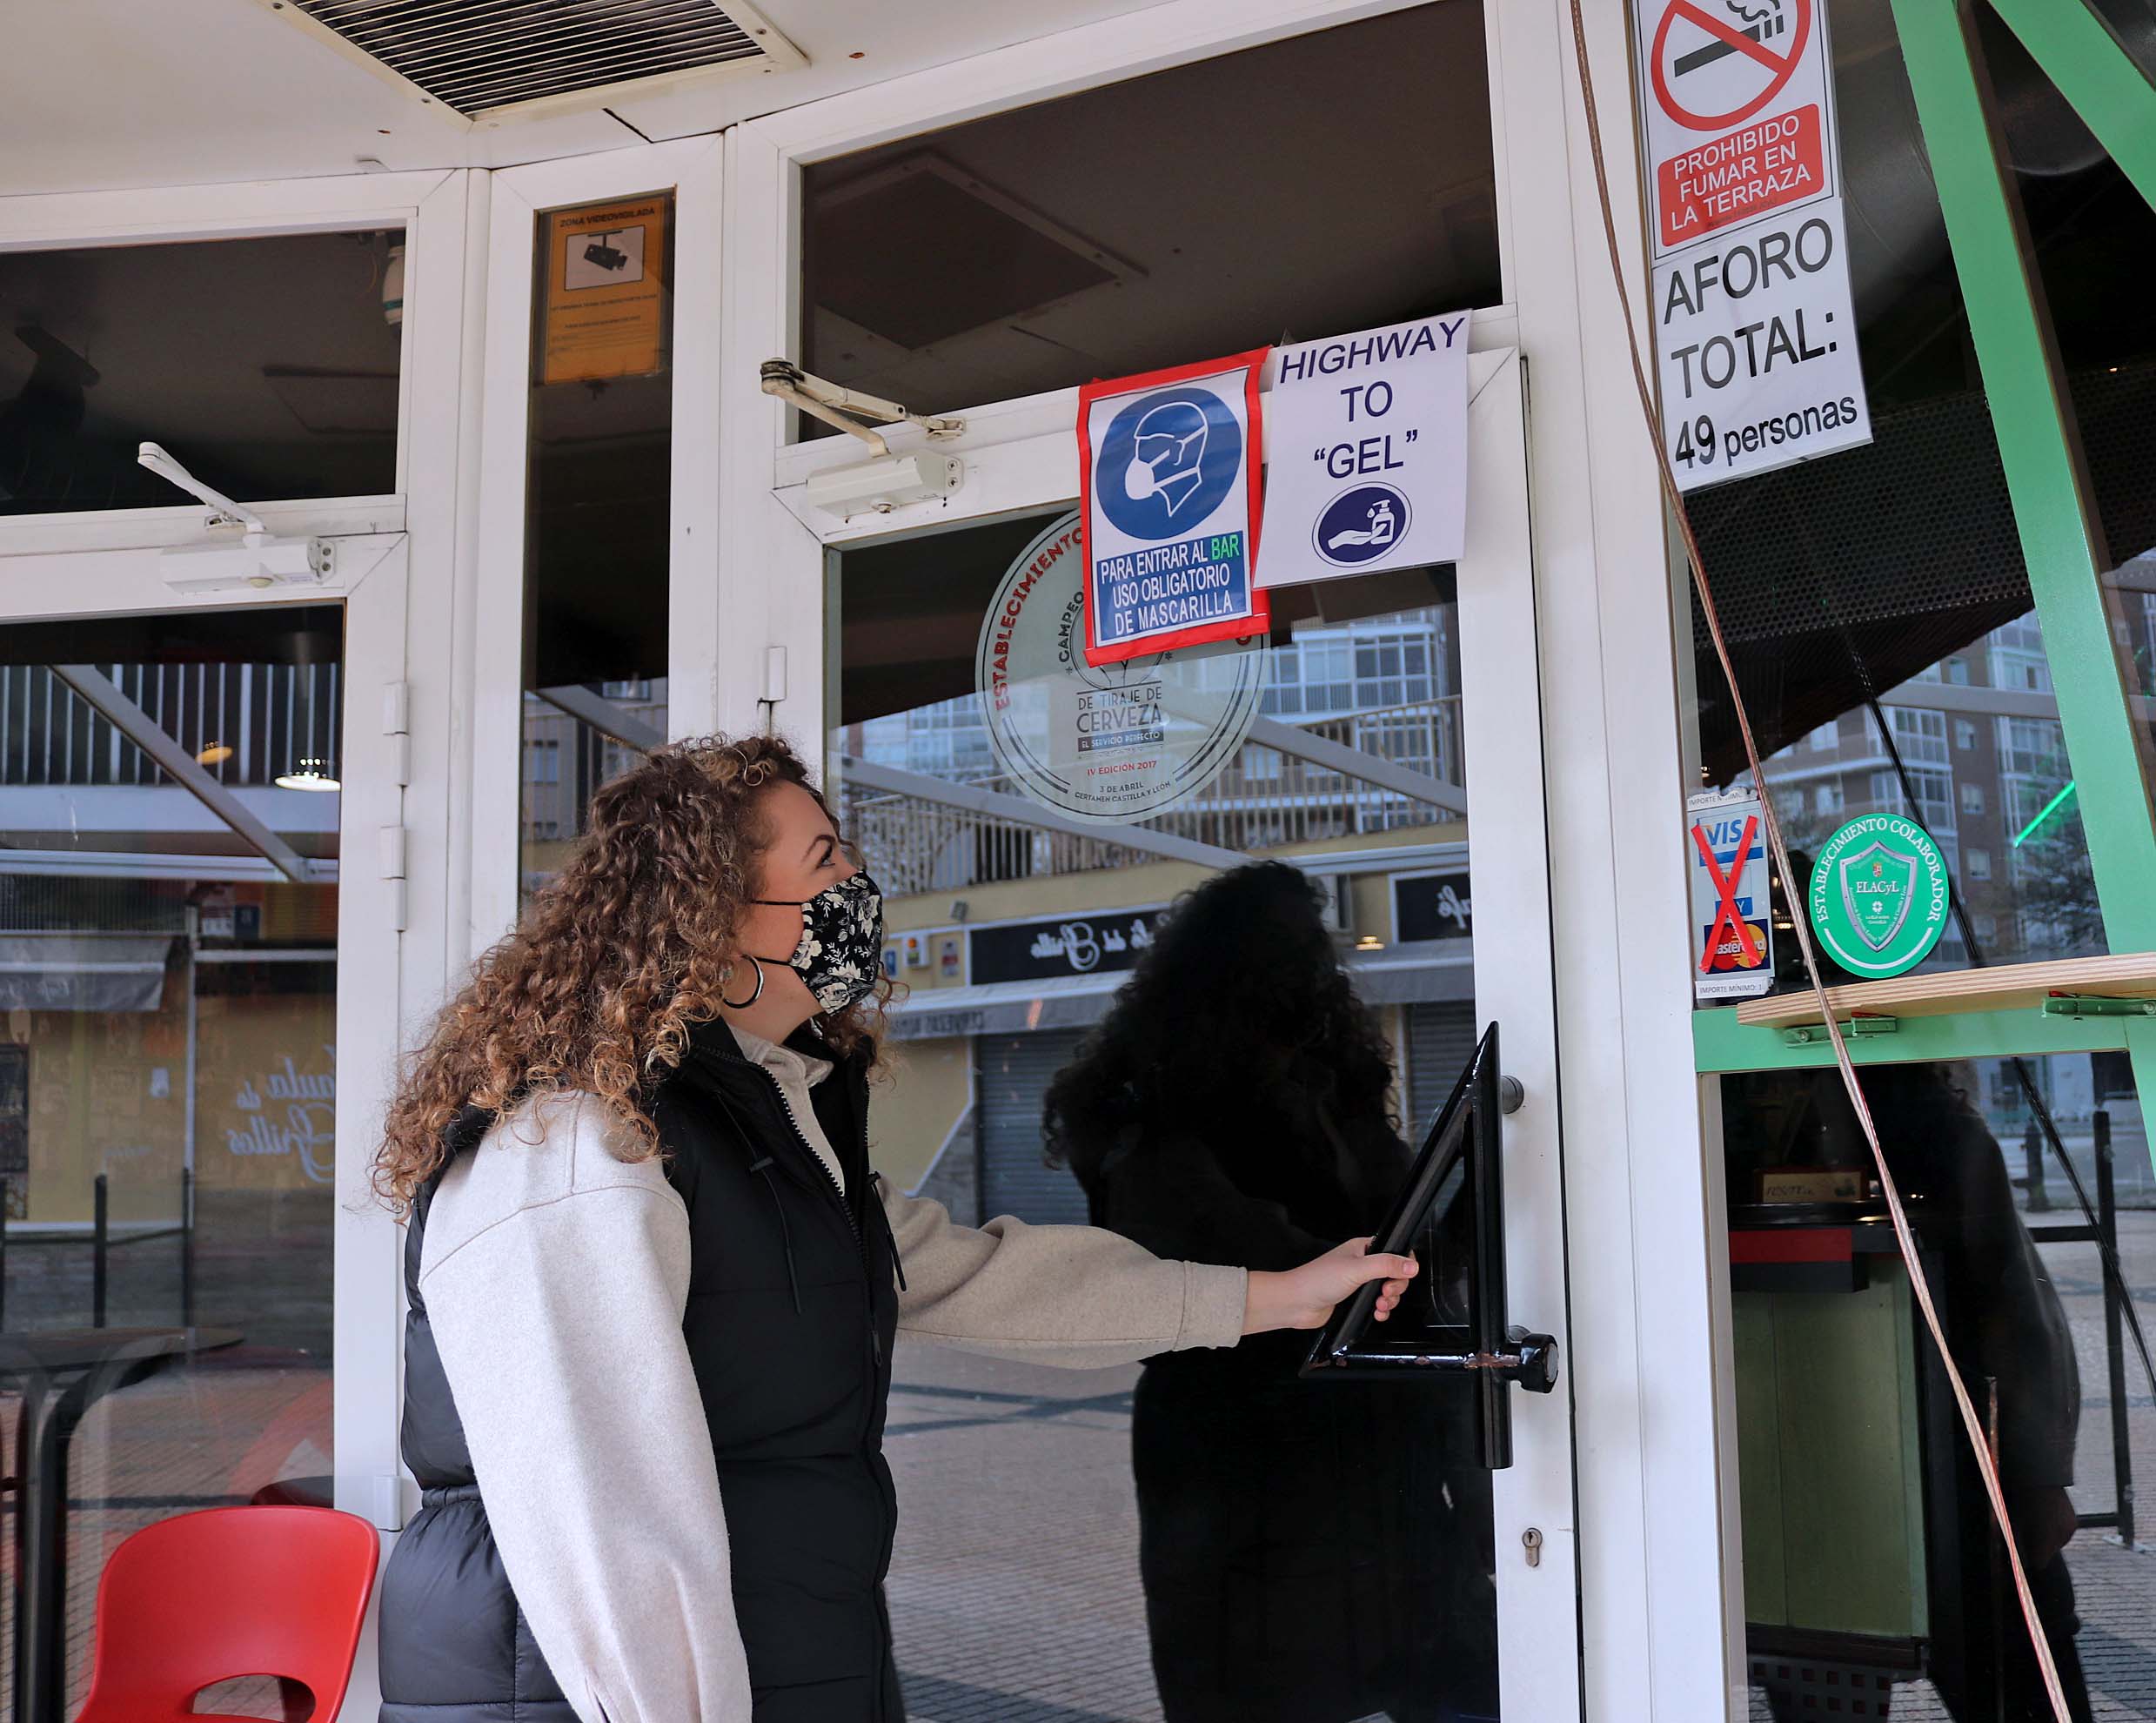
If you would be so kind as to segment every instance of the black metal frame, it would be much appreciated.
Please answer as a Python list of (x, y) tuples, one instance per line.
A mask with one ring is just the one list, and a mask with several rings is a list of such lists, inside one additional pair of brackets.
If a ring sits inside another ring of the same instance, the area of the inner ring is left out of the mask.
[[(2126, 1291), (2119, 1274), (2102, 1272), (2105, 1327), (2115, 1495), (2112, 1511), (2079, 1513), (2080, 1527), (2114, 1529), (2120, 1542), (2132, 1548), (2136, 1543), (2133, 1465), (2123, 1330)], [(2094, 1242), (2106, 1264), (2117, 1262), (2117, 1213), (2114, 1160), (2108, 1109), (2098, 1109), (2092, 1116), (2096, 1163), (2096, 1224), (2051, 1224), (2029, 1225), (2029, 1235), (2037, 1244)], [(2032, 1155), (2029, 1163), (2030, 1209), (2038, 1211), (2036, 1198), (2042, 1187), (2041, 1153)]]
[(181, 1213), (177, 1225), (143, 1231), (117, 1240), (110, 1237), (109, 1217), (109, 1174), (97, 1174), (93, 1188), (92, 1327), (107, 1327), (110, 1251), (117, 1247), (171, 1237), (179, 1237), (181, 1327), (194, 1326), (194, 1172), (184, 1168), (181, 1174)]
[(1368, 1284), (1339, 1307), (1318, 1337), (1300, 1373), (1309, 1380), (1429, 1378), (1438, 1382), (1466, 1380), (1478, 1394), (1477, 1464), (1492, 1470), (1510, 1466), (1512, 1459), (1510, 1382), (1536, 1392), (1550, 1392), (1557, 1376), (1557, 1346), (1553, 1338), (1511, 1325), (1508, 1319), (1501, 1118), (1507, 1108), (1508, 1085), (1499, 1074), (1497, 1024), (1491, 1023), (1431, 1124), (1409, 1176), (1372, 1244), (1374, 1250), (1406, 1254), (1430, 1224), (1436, 1203), (1456, 1169), (1465, 1166), (1460, 1199), (1470, 1204), (1473, 1246), (1466, 1324), (1426, 1323), (1409, 1329), (1405, 1304), (1395, 1314), (1393, 1332), (1373, 1333), (1377, 1284)]

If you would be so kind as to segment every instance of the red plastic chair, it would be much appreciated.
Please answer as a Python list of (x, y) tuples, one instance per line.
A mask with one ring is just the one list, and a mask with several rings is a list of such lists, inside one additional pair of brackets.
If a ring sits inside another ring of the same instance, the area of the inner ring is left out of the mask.
[(204, 1723), (215, 1714), (192, 1712), (195, 1695), (213, 1684), (244, 1677), (272, 1676), (305, 1684), (314, 1698), (313, 1717), (324, 1723), (336, 1716), (345, 1695), (378, 1565), (378, 1535), (367, 1521), (331, 1509), (298, 1506), (246, 1506), (206, 1510), (171, 1518), (129, 1536), (116, 1550), (101, 1576), (97, 1607), (95, 1657), (89, 1697), (76, 1723)]

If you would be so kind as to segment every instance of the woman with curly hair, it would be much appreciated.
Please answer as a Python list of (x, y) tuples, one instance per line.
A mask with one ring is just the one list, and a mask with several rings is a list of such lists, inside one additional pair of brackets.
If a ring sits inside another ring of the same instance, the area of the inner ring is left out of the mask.
[(1164, 1261), (1109, 1233), (1001, 1221), (974, 1230), (893, 1190), (870, 1167), (868, 1091), (881, 1012), (881, 904), (797, 758), (782, 741), (754, 738), (665, 747), (593, 796), (587, 834), (511, 935), (486, 955), (414, 1060), (389, 1113), (377, 1182), (407, 1221), (405, 1453), (424, 1497), (385, 1574), (379, 1626), (384, 1723), (894, 1723), (903, 1717), (882, 1596), (895, 1504), (880, 1443), (894, 1338), (919, 1338), (1036, 1361), (1092, 1366), (1321, 1322), (1341, 1297), (1376, 1278), (1389, 1311), (1415, 1265), (1349, 1242), (1279, 1274)]
[[(1474, 1471), (1470, 1398), (1430, 1383), (1304, 1383), (1296, 1373), (1308, 1343), (1280, 1333), (1226, 1352), (1168, 1351), (1147, 1360), (1135, 1398), (1132, 1436), (1143, 1579), (1154, 1666), (1168, 1723), (1346, 1723), (1382, 1713), (1400, 1723), (1496, 1713), (1487, 1476)], [(1411, 1159), (1389, 1117), (1389, 1049), (1341, 965), (1316, 887), (1295, 868), (1264, 862), (1219, 875), (1178, 902), (1100, 1027), (1048, 1091), (1045, 1129), (1051, 1156), (1070, 1165), (1088, 1193), (1092, 1220), (1162, 1256), (1267, 1271), (1304, 1261), (1330, 1237), (1376, 1228)], [(1454, 1261), (1463, 1214), (1446, 1216), (1444, 1261)]]

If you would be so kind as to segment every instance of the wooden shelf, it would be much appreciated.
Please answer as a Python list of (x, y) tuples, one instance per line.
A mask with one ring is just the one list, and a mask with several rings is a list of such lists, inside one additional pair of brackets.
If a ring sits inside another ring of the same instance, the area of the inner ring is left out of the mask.
[[(2122, 998), (2156, 998), (2156, 951), (1909, 975), (1882, 981), (1830, 987), (1827, 995), (1838, 1019), (1865, 1014), (1903, 1018), (1965, 1011), (2040, 1010), (2045, 998), (2059, 994)], [(1744, 1002), (1736, 1009), (1741, 1024), (1789, 1028), (1822, 1022), (1815, 994), (1805, 989)]]

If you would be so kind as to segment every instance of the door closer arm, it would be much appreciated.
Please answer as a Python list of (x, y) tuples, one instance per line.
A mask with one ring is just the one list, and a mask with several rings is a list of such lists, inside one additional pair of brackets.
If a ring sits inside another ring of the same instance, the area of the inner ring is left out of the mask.
[(760, 368), (762, 392), (783, 400), (814, 418), (860, 440), (880, 458), (891, 453), (884, 438), (862, 420), (881, 425), (908, 424), (921, 427), (932, 439), (955, 437), (965, 429), (962, 419), (921, 415), (898, 404), (844, 387), (807, 373), (787, 359), (765, 360)]

